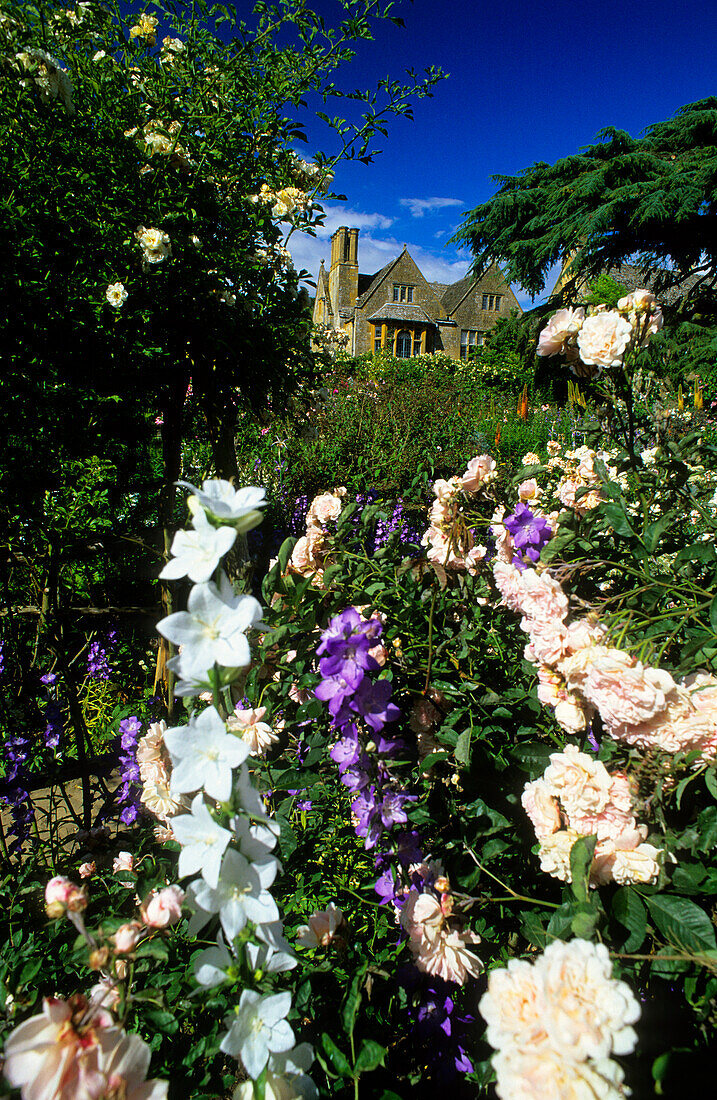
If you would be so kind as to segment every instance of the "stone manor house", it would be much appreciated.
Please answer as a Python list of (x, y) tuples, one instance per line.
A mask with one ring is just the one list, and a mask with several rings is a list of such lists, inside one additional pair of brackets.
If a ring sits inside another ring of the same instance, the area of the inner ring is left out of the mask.
[(481, 345), (498, 318), (521, 308), (499, 269), (494, 263), (480, 279), (466, 277), (450, 285), (427, 281), (405, 247), (399, 256), (373, 275), (360, 274), (358, 263), (358, 228), (339, 227), (331, 238), (331, 258), (328, 273), (322, 260), (318, 274), (313, 316), (314, 324), (348, 335), (346, 350), (353, 356), (384, 349), (396, 356), (406, 358), (420, 354), (441, 351), (456, 359), (467, 359), (472, 349)]

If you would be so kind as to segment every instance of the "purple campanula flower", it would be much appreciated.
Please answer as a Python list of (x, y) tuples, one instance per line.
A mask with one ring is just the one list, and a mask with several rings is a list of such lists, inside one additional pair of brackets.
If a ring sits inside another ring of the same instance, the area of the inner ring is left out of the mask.
[(375, 732), (379, 732), (385, 724), (395, 720), (400, 714), (399, 708), (388, 701), (392, 692), (392, 684), (387, 680), (381, 680), (373, 682), (365, 678), (358, 687), (350, 705)]
[(56, 673), (49, 671), (41, 676), (40, 679), (41, 683), (47, 686), (51, 686), (54, 685), (58, 678)]
[(415, 830), (404, 831), (399, 834), (397, 840), (396, 854), (402, 866), (407, 869), (411, 864), (421, 863), (423, 860), (423, 853), (419, 845), (419, 833)]
[(397, 792), (389, 792), (384, 796), (379, 809), (380, 816), (385, 828), (389, 829), (395, 824), (403, 824), (407, 822), (407, 816), (403, 806), (408, 802), (415, 801), (415, 796), (410, 795)]
[(323, 679), (315, 689), (314, 694), (320, 701), (327, 702), (329, 711), (334, 718), (338, 716), (344, 702), (348, 700), (354, 691), (354, 687), (341, 676), (332, 676)]
[(521, 550), (532, 545), (539, 549), (549, 541), (552, 533), (550, 526), (544, 517), (535, 515), (527, 505), (521, 502), (516, 507), (515, 512), (504, 518), (503, 523), (512, 536), (515, 547)]
[(395, 882), (392, 868), (388, 867), (376, 881), (374, 889), (380, 900), (379, 904), (383, 905), (393, 902), (396, 892)]
[(331, 748), (329, 752), (330, 756), (342, 771), (354, 764), (358, 761), (361, 752), (359, 743), (357, 738), (345, 737), (341, 737)]
[(308, 799), (298, 801), (296, 807), (298, 811), (304, 812), (308, 812), (312, 810), (313, 806), (312, 801)]

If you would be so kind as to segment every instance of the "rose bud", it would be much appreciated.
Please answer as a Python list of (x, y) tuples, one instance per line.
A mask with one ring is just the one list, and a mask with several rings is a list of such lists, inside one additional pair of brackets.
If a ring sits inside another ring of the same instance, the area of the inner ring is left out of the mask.
[(181, 910), (185, 895), (183, 890), (178, 885), (171, 885), (158, 891), (154, 889), (140, 907), (140, 914), (147, 927), (154, 928), (162, 928), (180, 921), (181, 915)]
[(82, 912), (87, 908), (88, 898), (85, 888), (78, 886), (65, 876), (56, 876), (47, 883), (45, 891), (45, 904), (47, 916), (51, 919), (57, 919), (63, 916), (68, 912)]

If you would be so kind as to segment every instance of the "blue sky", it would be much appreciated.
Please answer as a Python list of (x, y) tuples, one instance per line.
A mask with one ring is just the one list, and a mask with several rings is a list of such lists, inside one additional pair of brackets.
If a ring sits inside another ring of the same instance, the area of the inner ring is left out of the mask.
[[(364, 43), (352, 65), (338, 72), (335, 83), (344, 88), (369, 87), (382, 77), (402, 78), (406, 69), (437, 65), (451, 75), (436, 87), (433, 98), (416, 102), (413, 122), (399, 118), (389, 123), (389, 137), (378, 139), (383, 152), (371, 165), (345, 164), (336, 171), (335, 190), (348, 196), (345, 203), (326, 203), (326, 228), (317, 240), (293, 237), (290, 243), (297, 265), (316, 273), (320, 258), (329, 259), (328, 235), (340, 224), (359, 226), (359, 270), (373, 272), (400, 252), (404, 242), (428, 278), (446, 282), (461, 278), (469, 266), (470, 254), (445, 243), (467, 211), (496, 192), (493, 174), (514, 174), (536, 161), (552, 162), (593, 141), (600, 128), (611, 125), (637, 135), (649, 124), (671, 116), (681, 106), (717, 92), (717, 3), (709, 2), (698, 9), (679, 0), (586, 3), (545, 0), (541, 5), (518, 0), (479, 3), (472, 0), (416, 0), (398, 3), (394, 12), (405, 19), (406, 29), (383, 23), (373, 43)], [(310, 124), (309, 147), (333, 148), (320, 123)], [(341, 9), (336, 0), (308, 0), (328, 21)], [(521, 304), (530, 305), (530, 299), (515, 287)], [(330, 107), (330, 113), (340, 113), (340, 100)]]

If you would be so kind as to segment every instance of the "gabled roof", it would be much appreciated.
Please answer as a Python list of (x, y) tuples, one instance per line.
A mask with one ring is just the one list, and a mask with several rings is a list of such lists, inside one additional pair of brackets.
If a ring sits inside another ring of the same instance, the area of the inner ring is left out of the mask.
[(363, 306), (368, 299), (375, 288), (402, 256), (403, 251), (399, 256), (390, 261), (381, 269), (377, 273), (370, 277), (359, 275), (359, 283), (364, 279), (369, 278), (370, 282), (364, 291), (357, 300), (356, 304), (357, 308)]
[(455, 283), (449, 285), (441, 297), (442, 302), (448, 315), (455, 309), (471, 288), (478, 280), (474, 277), (468, 275)]
[(405, 304), (392, 302), (387, 302), (368, 318), (369, 323), (379, 320), (391, 320), (410, 321), (425, 324), (435, 325), (435, 321), (418, 305)]

